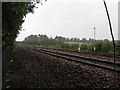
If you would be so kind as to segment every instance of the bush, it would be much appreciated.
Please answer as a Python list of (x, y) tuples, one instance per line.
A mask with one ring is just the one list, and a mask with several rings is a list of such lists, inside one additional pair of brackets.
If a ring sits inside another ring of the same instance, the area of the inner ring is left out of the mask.
[(61, 45), (61, 48), (67, 48), (68, 49), (69, 48), (69, 44), (65, 43)]
[(87, 44), (83, 44), (80, 46), (81, 50), (88, 50), (88, 45)]
[(94, 47), (94, 46), (93, 42), (92, 44), (88, 44), (88, 51), (92, 51)]
[(103, 41), (102, 50), (104, 52), (108, 52), (112, 50), (112, 44), (109, 40), (105, 40)]
[(106, 40), (101, 41), (103, 40), (98, 40), (90, 44), (82, 44), (81, 46), (81, 50), (86, 51), (86, 50), (91, 51), (93, 51), (94, 47), (96, 48), (96, 51), (101, 52), (108, 52), (112, 51), (112, 44), (109, 40), (105, 39)]
[(96, 41), (95, 44), (96, 51), (102, 51), (102, 47), (103, 45), (102, 41)]
[(70, 47), (70, 49), (77, 49), (78, 48), (78, 44), (73, 44), (69, 45)]
[(117, 41), (117, 48), (116, 46), (117, 50), (116, 49), (117, 53), (119, 53), (120, 55), (120, 41)]

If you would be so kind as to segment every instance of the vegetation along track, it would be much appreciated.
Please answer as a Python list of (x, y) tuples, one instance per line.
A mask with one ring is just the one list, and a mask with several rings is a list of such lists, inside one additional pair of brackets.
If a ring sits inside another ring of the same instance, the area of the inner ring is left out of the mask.
[[(75, 55), (67, 53), (64, 53), (59, 51), (47, 49), (40, 48), (26, 47), (29, 48), (37, 52), (41, 52), (47, 54), (60, 58), (64, 58), (65, 59), (74, 61), (85, 64), (97, 67), (107, 69), (113, 71), (114, 71), (114, 62), (110, 61), (103, 60), (99, 59), (95, 59), (87, 57), (79, 56), (80, 55)], [(116, 72), (120, 73), (120, 62), (116, 62)]]

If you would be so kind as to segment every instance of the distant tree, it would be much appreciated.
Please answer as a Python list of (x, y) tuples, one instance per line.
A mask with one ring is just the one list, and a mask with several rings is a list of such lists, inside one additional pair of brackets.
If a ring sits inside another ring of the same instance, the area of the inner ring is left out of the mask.
[(56, 45), (56, 40), (51, 38), (45, 43), (48, 45)]
[(66, 40), (66, 38), (61, 36), (56, 36), (55, 39), (62, 40), (62, 41)]
[(82, 38), (81, 42), (83, 43), (87, 43), (87, 39), (86, 38)]
[(71, 41), (74, 42), (78, 42), (78, 38), (71, 38)]
[(89, 38), (88, 42), (90, 43), (94, 41), (94, 39), (90, 38)]
[(65, 37), (60, 36), (56, 36), (55, 39), (56, 40), (58, 44), (63, 44), (65, 40)]
[(102, 49), (102, 51), (107, 52), (109, 52), (112, 48), (112, 44), (109, 40), (105, 39), (103, 42)]
[(69, 38), (67, 37), (66, 41), (69, 42)]
[(71, 38), (70, 41), (73, 42), (74, 42), (74, 38)]
[(78, 41), (77, 38), (74, 38), (74, 42), (77, 42)]
[(48, 36), (46, 35), (40, 35), (40, 39), (43, 40), (47, 40), (48, 38)]
[(23, 43), (30, 44), (34, 44), (47, 45), (55, 45), (57, 43), (56, 40), (51, 37), (49, 39), (47, 35), (41, 35), (43, 34), (39, 35), (41, 34), (37, 35), (31, 35), (25, 38), (23, 42)]
[(29, 44), (38, 44), (39, 42), (39, 37), (36, 35), (31, 35), (26, 38), (25, 39), (23, 42)]

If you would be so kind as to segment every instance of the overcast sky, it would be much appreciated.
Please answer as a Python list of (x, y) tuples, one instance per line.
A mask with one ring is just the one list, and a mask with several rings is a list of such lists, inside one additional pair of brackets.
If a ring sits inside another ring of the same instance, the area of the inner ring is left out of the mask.
[[(53, 38), (56, 36), (62, 36), (71, 38), (72, 37), (76, 37), (82, 39), (80, 38), (85, 38), (90, 39), (88, 38), (93, 38), (94, 32), (93, 28), (95, 27), (96, 29), (96, 39), (109, 39), (111, 40), (110, 32), (107, 17), (106, 12), (104, 7), (103, 0), (48, 0), (47, 2), (43, 2), (43, 5), (40, 4), (36, 5), (39, 7), (35, 10), (34, 14), (31, 14), (31, 13), (26, 16), (25, 21), (22, 26), (24, 30), (20, 31), (20, 34), (18, 34), (17, 41), (21, 41), (25, 39), (24, 38), (32, 34), (45, 34), (50, 37), (52, 36)], [(118, 1), (120, 1), (120, 0), (106, 0), (107, 5), (110, 15), (113, 28), (113, 32), (116, 40), (117, 38), (118, 40)]]

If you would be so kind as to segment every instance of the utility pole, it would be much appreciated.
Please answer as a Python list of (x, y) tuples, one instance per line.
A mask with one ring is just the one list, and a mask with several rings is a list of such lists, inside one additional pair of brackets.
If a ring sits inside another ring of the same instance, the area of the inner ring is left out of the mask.
[(110, 34), (111, 32), (112, 39), (114, 50), (114, 87), (116, 87), (116, 61), (115, 58), (116, 60), (115, 49), (116, 45), (115, 42), (112, 30), (112, 26), (111, 23), (110, 18), (107, 7), (105, 0), (103, 0), (106, 11), (108, 19), (110, 30)]

